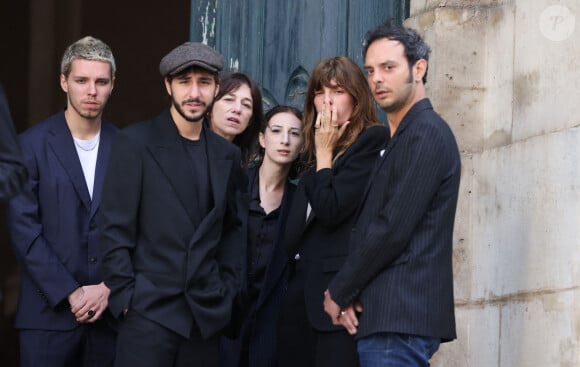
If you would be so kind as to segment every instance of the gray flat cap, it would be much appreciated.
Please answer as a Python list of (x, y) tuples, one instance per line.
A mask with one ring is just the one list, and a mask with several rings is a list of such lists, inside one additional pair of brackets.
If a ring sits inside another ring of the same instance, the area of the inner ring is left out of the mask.
[(198, 66), (208, 70), (208, 71), (216, 73), (223, 69), (224, 63), (223, 57), (214, 49), (202, 43), (192, 42), (185, 42), (185, 43), (175, 48), (165, 56), (161, 60), (159, 67), (160, 72), (162, 76), (174, 75), (182, 71), (191, 66)]

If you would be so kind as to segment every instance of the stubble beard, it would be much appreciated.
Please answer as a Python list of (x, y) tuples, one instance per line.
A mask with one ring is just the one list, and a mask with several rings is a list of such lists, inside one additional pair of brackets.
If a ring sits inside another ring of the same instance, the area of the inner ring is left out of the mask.
[(387, 114), (391, 113), (395, 113), (403, 109), (412, 99), (414, 92), (413, 83), (409, 83), (403, 88), (399, 89), (398, 93), (395, 98), (389, 101), (377, 101), (377, 103), (382, 110)]
[(100, 108), (97, 110), (84, 110), (79, 106), (69, 97), (68, 100), (69, 101), (68, 106), (72, 108), (81, 118), (88, 120), (93, 120), (97, 119), (101, 116), (106, 102), (100, 105)]
[(397, 99), (392, 101), (378, 102), (379, 107), (386, 113), (393, 113), (399, 111), (404, 105), (403, 101), (399, 99)]
[(395, 113), (403, 109), (412, 99), (414, 92), (414, 81), (412, 75), (412, 67), (410, 64), (409, 67), (408, 74), (405, 86), (400, 88), (395, 96), (395, 99), (390, 101), (376, 101), (380, 108), (387, 114), (391, 113)]
[(172, 99), (172, 103), (176, 110), (186, 121), (195, 123), (199, 122), (203, 120), (207, 112), (208, 108), (207, 104), (206, 104), (202, 102), (205, 107), (206, 107), (203, 111), (198, 114), (194, 115), (187, 115), (180, 103), (173, 98)]

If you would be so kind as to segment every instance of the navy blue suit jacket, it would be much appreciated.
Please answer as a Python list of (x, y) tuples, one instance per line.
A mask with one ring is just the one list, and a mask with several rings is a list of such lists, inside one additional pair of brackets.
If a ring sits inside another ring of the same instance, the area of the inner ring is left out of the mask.
[(97, 284), (102, 281), (98, 242), (98, 232), (95, 217), (99, 209), (104, 176), (112, 139), (118, 129), (104, 119), (102, 122), (92, 201), (87, 187), (73, 139), (64, 116), (63, 110), (20, 134), (20, 143), (25, 163), (30, 177), (22, 192), (10, 201), (8, 208), (8, 226), (13, 248), (22, 270), (16, 325), (18, 329), (69, 330), (79, 326), (70, 310), (67, 298), (78, 286)]
[(374, 170), (356, 218), (350, 241), (349, 257), (333, 279), (329, 288), (332, 297), (342, 308), (359, 299), (364, 309), (360, 316), (357, 337), (362, 337), (379, 332), (393, 332), (440, 338), (444, 341), (456, 338), (454, 311), (452, 262), (452, 239), (460, 176), (460, 156), (455, 139), (449, 127), (434, 111), (428, 99), (423, 99), (415, 104), (404, 117)]

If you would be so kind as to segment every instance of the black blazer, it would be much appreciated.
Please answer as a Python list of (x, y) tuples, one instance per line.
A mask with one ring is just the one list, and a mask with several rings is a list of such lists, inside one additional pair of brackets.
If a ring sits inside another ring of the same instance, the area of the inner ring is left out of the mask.
[[(287, 286), (288, 276), (288, 258), (286, 249), (285, 234), (286, 221), (294, 193), (297, 185), (289, 181), (286, 185), (280, 208), (280, 213), (278, 218), (276, 235), (270, 259), (266, 270), (264, 284), (254, 305), (245, 304), (240, 335), (248, 334), (250, 339), (249, 350), (249, 366), (256, 367), (265, 367), (277, 365), (277, 341), (279, 316)], [(220, 362), (220, 366), (238, 366), (242, 345), (241, 338), (233, 339), (225, 338), (222, 342), (222, 352)], [(248, 192), (252, 193), (255, 177), (258, 173), (258, 167), (253, 167), (248, 170), (249, 181), (248, 186)], [(247, 262), (244, 271), (245, 277), (247, 281)]]
[(102, 121), (94, 181), (93, 195), (91, 199), (71, 133), (67, 125), (63, 110), (32, 127), (20, 135), (20, 142), (26, 166), (31, 175), (22, 192), (11, 200), (8, 207), (8, 227), (14, 251), (22, 269), (16, 327), (22, 329), (71, 330), (79, 326), (70, 310), (67, 298), (78, 286), (99, 284), (102, 280), (96, 220), (101, 202), (101, 193), (112, 140), (118, 129), (106, 121)]
[[(387, 130), (384, 126), (378, 125), (366, 129), (352, 145), (334, 163), (332, 169), (324, 169), (317, 172), (312, 167), (301, 177), (288, 218), (286, 233), (291, 256), (299, 252), (300, 261), (304, 262), (306, 271), (305, 294), (307, 312), (311, 326), (320, 331), (342, 330), (342, 326), (334, 326), (323, 308), (324, 292), (335, 273), (340, 269), (348, 254), (348, 241), (355, 213), (360, 203), (362, 191), (366, 184), (376, 161), (379, 157), (379, 152), (384, 146), (388, 138)], [(310, 216), (306, 218), (308, 202), (312, 208)]]
[(9, 109), (8, 102), (2, 84), (0, 84), (0, 203), (5, 202), (16, 194), (23, 187), (27, 177), (27, 171), (22, 159), (22, 155), (16, 135)]
[(192, 219), (197, 208), (192, 207), (195, 183), (191, 167), (191, 159), (184, 147), (176, 126), (168, 110), (154, 119), (130, 126), (120, 132), (114, 141), (111, 153), (111, 160), (104, 185), (100, 221), (104, 279), (110, 290), (109, 307), (117, 317), (126, 307), (184, 336), (189, 337), (194, 321), (198, 326), (204, 338), (216, 334), (228, 324), (231, 315), (232, 301), (239, 289), (241, 262), (243, 226), (238, 208), (244, 197), (245, 177), (241, 169), (239, 149), (205, 128), (201, 131), (205, 136), (211, 192), (214, 205), (195, 229)]
[(444, 341), (456, 338), (455, 327), (452, 264), (452, 236), (460, 177), (460, 156), (455, 139), (449, 127), (434, 111), (428, 99), (423, 99), (412, 107), (402, 121), (376, 168), (364, 195), (364, 200), (357, 216), (350, 243), (350, 252), (347, 260), (330, 285), (331, 297), (343, 307), (359, 299), (364, 309), (360, 316), (357, 337), (363, 337), (378, 332), (395, 332), (440, 338)]

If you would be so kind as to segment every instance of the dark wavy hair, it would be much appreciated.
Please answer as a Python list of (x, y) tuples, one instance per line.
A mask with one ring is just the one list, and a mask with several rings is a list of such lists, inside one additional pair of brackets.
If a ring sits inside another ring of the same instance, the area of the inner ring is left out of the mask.
[[(410, 72), (417, 61), (421, 59), (428, 61), (431, 50), (416, 30), (396, 24), (393, 19), (388, 19), (383, 23), (367, 33), (364, 40), (362, 53), (363, 59), (365, 58), (369, 47), (374, 41), (385, 38), (398, 41), (403, 45)], [(427, 68), (422, 79), (424, 84), (427, 82)]]
[(354, 104), (352, 114), (349, 118), (350, 122), (344, 133), (338, 141), (333, 153), (333, 161), (346, 151), (366, 128), (379, 124), (374, 105), (374, 98), (364, 74), (357, 64), (346, 56), (322, 59), (314, 69), (309, 80), (304, 107), (304, 123), (303, 127), (304, 143), (304, 150), (307, 167), (313, 166), (316, 161), (315, 151), (314, 126), (317, 114), (314, 102), (315, 92), (325, 87), (331, 87), (331, 81), (335, 80), (336, 84), (352, 96)]
[[(242, 155), (242, 162), (245, 167), (252, 161), (255, 160), (259, 145), (258, 142), (258, 135), (264, 120), (262, 98), (259, 86), (254, 80), (247, 75), (241, 72), (229, 72), (220, 76), (219, 83), (219, 90), (214, 102), (219, 100), (228, 94), (236, 90), (242, 85), (247, 85), (251, 92), (253, 106), (252, 113), (248, 126), (243, 132), (234, 138), (233, 143), (240, 148)], [(208, 122), (211, 126), (211, 110), (210, 108)]]

